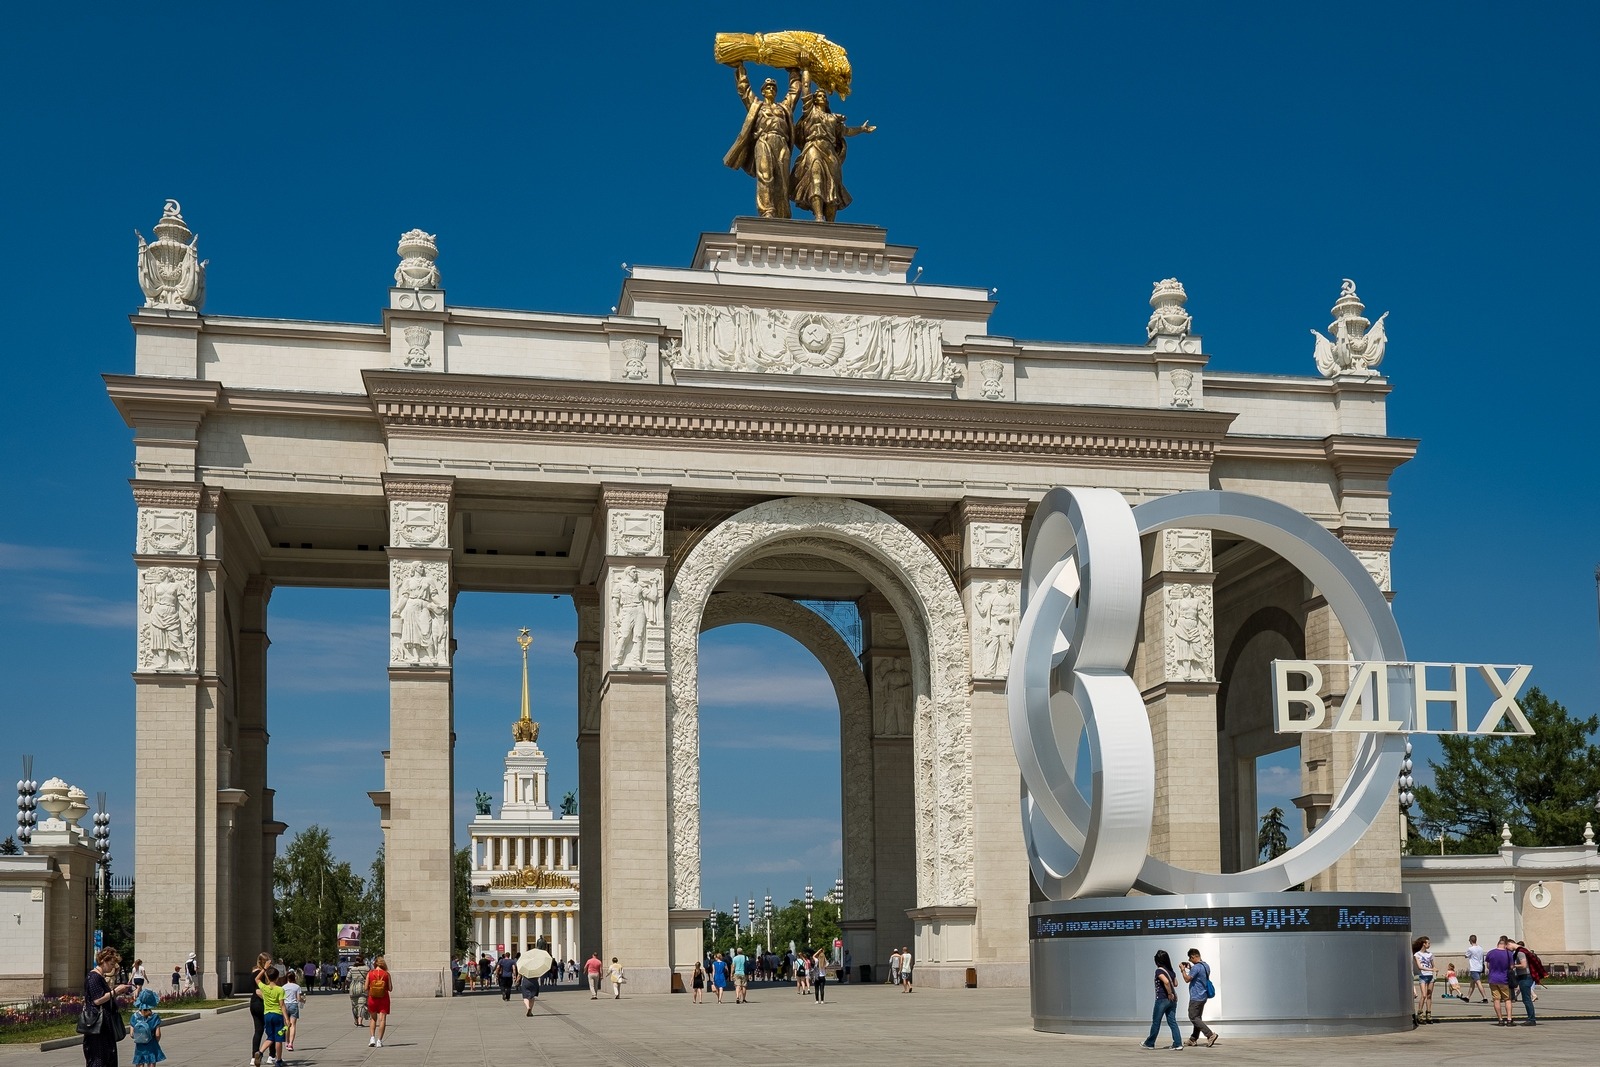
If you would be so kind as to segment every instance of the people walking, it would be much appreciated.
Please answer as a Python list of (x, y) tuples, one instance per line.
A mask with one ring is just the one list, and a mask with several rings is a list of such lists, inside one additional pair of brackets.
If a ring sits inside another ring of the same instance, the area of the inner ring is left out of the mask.
[[(264, 1034), (264, 1008), (260, 988), (270, 969), (271, 963), (271, 955), (264, 952), (259, 954), (250, 975), (249, 1013), (251, 1018), (253, 1031), (249, 1055), (254, 1063), (259, 1057)], [(179, 975), (179, 970), (175, 968), (173, 979), (175, 993)]]
[(498, 984), (504, 1001), (510, 1001), (516, 962), (508, 952), (502, 952), (497, 963)]
[(276, 967), (270, 967), (256, 985), (263, 1001), (263, 1043), (255, 1052), (251, 1062), (271, 1067), (281, 1061), (285, 1036), (284, 1031), (284, 992), (285, 974)]
[(1417, 1010), (1419, 1022), (1429, 1024), (1433, 1022), (1431, 1010), (1433, 1001), (1433, 987), (1435, 979), (1435, 967), (1430, 938), (1424, 936), (1416, 939), (1412, 944), (1413, 954), (1417, 972)]
[(613, 991), (613, 1000), (621, 998), (621, 986), (626, 980), (624, 969), (617, 956), (613, 956), (608, 968), (609, 976)]
[(1186, 1045), (1194, 1046), (1202, 1035), (1207, 1036), (1207, 1048), (1215, 1045), (1219, 1036), (1202, 1020), (1205, 1004), (1212, 994), (1211, 970), (1209, 965), (1203, 961), (1199, 948), (1190, 948), (1187, 953), (1188, 960), (1181, 965), (1184, 980), (1188, 983), (1189, 994), (1188, 1017), (1193, 1029)]
[(732, 960), (732, 974), (735, 992), (734, 1004), (748, 1003), (748, 970), (750, 966), (750, 958), (741, 950), (736, 950)]
[(703, 998), (706, 979), (705, 969), (701, 962), (697, 960), (692, 977), (692, 1002), (698, 1004), (703, 1003)]
[(130, 980), (136, 991), (142, 991), (148, 980), (147, 973), (141, 959), (135, 959), (129, 974)]
[(1486, 953), (1485, 964), (1493, 1008), (1498, 1026), (1511, 1026), (1511, 983), (1512, 954), (1509, 948), (1509, 937), (1503, 936), (1497, 940), (1496, 948)]
[(1184, 1047), (1176, 1019), (1176, 977), (1168, 952), (1159, 949), (1154, 955), (1155, 971), (1155, 1000), (1150, 1031), (1142, 1046), (1153, 1050), (1163, 1019), (1170, 1030), (1172, 1040), (1171, 1049), (1180, 1050)]
[[(1530, 955), (1522, 941), (1517, 941), (1512, 949), (1511, 980), (1524, 1005), (1525, 1013), (1524, 1026), (1537, 1026), (1533, 989), (1535, 982)], [(1509, 1021), (1510, 1009), (1508, 1004), (1507, 1016)]]
[(1469, 983), (1464, 1000), (1471, 1002), (1475, 991), (1481, 999), (1480, 1003), (1488, 1003), (1488, 993), (1483, 984), (1485, 951), (1474, 934), (1469, 936), (1469, 941), (1465, 953)]
[(119, 999), (132, 992), (131, 984), (112, 984), (121, 963), (120, 955), (115, 949), (107, 947), (96, 954), (96, 964), (86, 975), (84, 991), (84, 1005), (86, 1009), (91, 1005), (100, 1008), (101, 1020), (94, 1032), (83, 1035), (82, 1047), (86, 1067), (117, 1067), (117, 1043), (122, 1030)]
[(367, 1026), (369, 1019), (367, 1008), (366, 977), (369, 971), (364, 962), (358, 959), (346, 969), (345, 976), (354, 1025), (359, 1026)]
[(898, 987), (901, 983), (901, 969), (902, 959), (899, 948), (894, 948), (889, 959), (889, 976), (890, 984)]
[(161, 997), (152, 989), (141, 989), (134, 1001), (134, 1012), (128, 1025), (133, 1038), (134, 1050), (132, 1062), (136, 1065), (160, 1063), (167, 1058), (160, 1045), (162, 1021), (157, 1011)]
[(294, 981), (295, 973), (292, 969), (288, 972), (288, 979), (283, 986), (284, 993), (285, 1039), (285, 1051), (293, 1051), (301, 1010), (304, 988)]
[(519, 988), (525, 1009), (525, 1017), (531, 1017), (533, 1013), (533, 1007), (539, 994), (539, 977), (524, 975), (520, 975)]
[(592, 952), (585, 965), (585, 969), (591, 992), (591, 999), (597, 999), (600, 985), (603, 966), (597, 952)]
[(904, 993), (914, 993), (913, 976), (913, 955), (909, 947), (901, 947), (901, 983)]
[(386, 969), (384, 957), (378, 956), (366, 976), (367, 1011), (370, 1022), (369, 1047), (381, 1048), (386, 1031), (386, 1022), (391, 1009), (392, 978)]
[(712, 966), (712, 983), (714, 995), (717, 1003), (721, 1004), (723, 1000), (723, 994), (727, 984), (727, 966), (720, 951), (714, 954)]

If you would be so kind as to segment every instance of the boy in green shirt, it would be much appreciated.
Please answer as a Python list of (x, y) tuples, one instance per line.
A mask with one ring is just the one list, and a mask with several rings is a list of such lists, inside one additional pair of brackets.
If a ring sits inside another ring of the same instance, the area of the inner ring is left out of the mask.
[[(284, 1007), (285, 995), (283, 987), (286, 979), (284, 972), (276, 968), (271, 968), (263, 980), (258, 980), (258, 989), (263, 1002), (264, 1039), (262, 1048), (257, 1051), (251, 1062), (258, 1067), (263, 1063), (270, 1067), (282, 1063), (282, 1046), (284, 1039)], [(262, 1056), (264, 1050), (266, 1054), (264, 1062)]]

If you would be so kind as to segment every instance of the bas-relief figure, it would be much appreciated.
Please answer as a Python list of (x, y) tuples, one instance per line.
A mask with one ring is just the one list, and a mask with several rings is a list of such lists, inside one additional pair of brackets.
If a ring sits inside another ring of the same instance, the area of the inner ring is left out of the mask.
[(877, 706), (879, 713), (875, 726), (878, 736), (910, 736), (914, 716), (914, 699), (913, 682), (908, 660), (902, 657), (879, 658), (875, 663), (875, 682), (882, 694)]
[(1364, 307), (1357, 294), (1353, 280), (1343, 279), (1340, 297), (1331, 310), (1335, 320), (1328, 327), (1330, 336), (1326, 337), (1311, 329), (1315, 342), (1314, 358), (1319, 371), (1325, 377), (1344, 375), (1374, 376), (1378, 373), (1375, 369), (1384, 357), (1387, 342), (1385, 326), (1387, 311), (1371, 324), (1363, 315)]
[(198, 576), (194, 570), (187, 568), (154, 567), (140, 570), (138, 653), (138, 669), (161, 672), (189, 672), (196, 669), (196, 628), (198, 609)]
[(1353, 553), (1367, 570), (1380, 590), (1387, 593), (1392, 591), (1391, 559), (1390, 553), (1383, 551), (1358, 550)]
[(392, 587), (391, 666), (448, 666), (449, 619), (447, 573), (444, 561), (414, 561), (397, 563)]
[(178, 201), (169, 199), (165, 204), (162, 217), (154, 227), (157, 239), (149, 245), (136, 230), (138, 275), (146, 307), (198, 312), (203, 305), (205, 296), (205, 271), (209, 261), (198, 260), (197, 239), (185, 224)]
[(1003, 678), (1008, 673), (1015, 632), (1015, 628), (1020, 609), (1018, 584), (1010, 581), (979, 582), (974, 597), (974, 677)]
[(613, 616), (612, 669), (653, 669), (661, 665), (650, 663), (649, 647), (656, 643), (649, 640), (652, 633), (660, 634), (662, 623), (660, 606), (661, 594), (661, 576), (656, 573), (641, 573), (637, 566), (628, 566), (613, 579), (610, 597)]
[(138, 527), (135, 550), (140, 554), (193, 555), (197, 552), (196, 515), (192, 509), (141, 507), (138, 511)]
[(1213, 681), (1214, 653), (1212, 623), (1212, 590), (1209, 585), (1179, 584), (1167, 589), (1166, 606), (1167, 623), (1165, 649), (1166, 679), (1174, 681)]
[(790, 312), (772, 308), (684, 306), (681, 342), (663, 353), (672, 367), (696, 370), (739, 371), (904, 381), (953, 382), (958, 369), (944, 354), (942, 327), (939, 321), (925, 318)]

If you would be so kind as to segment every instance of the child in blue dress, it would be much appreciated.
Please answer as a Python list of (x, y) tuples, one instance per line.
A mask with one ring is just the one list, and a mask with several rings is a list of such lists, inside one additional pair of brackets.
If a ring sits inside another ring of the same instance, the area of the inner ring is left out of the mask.
[(129, 1026), (134, 1044), (133, 1064), (155, 1064), (164, 1061), (166, 1057), (160, 1046), (161, 1019), (155, 1010), (159, 1004), (159, 995), (146, 987), (139, 994), (134, 1003), (134, 1010)]

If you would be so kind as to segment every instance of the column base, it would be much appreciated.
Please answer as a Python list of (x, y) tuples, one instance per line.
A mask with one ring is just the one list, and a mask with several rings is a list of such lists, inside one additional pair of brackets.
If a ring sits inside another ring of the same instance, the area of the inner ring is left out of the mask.
[(696, 963), (703, 959), (704, 945), (704, 922), (713, 915), (711, 909), (673, 909), (668, 912), (670, 970), (683, 976), (686, 987), (689, 983)]
[(392, 996), (397, 999), (417, 999), (452, 996), (449, 968), (445, 968), (437, 970), (390, 970), (392, 982)]

